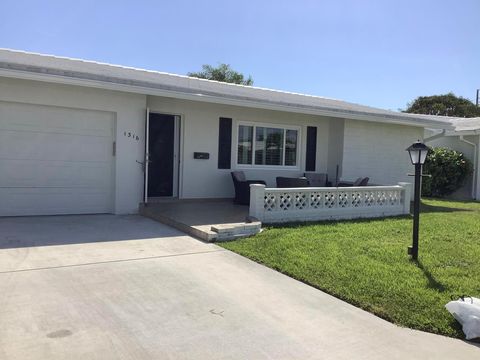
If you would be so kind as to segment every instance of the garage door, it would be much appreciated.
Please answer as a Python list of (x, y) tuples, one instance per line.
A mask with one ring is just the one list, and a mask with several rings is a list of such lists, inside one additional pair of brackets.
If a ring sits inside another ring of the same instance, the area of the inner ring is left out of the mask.
[(113, 156), (112, 151), (114, 118), (112, 113), (95, 111), (14, 103), (0, 102), (0, 216), (102, 213), (112, 212), (113, 196), (112, 182), (113, 166)]

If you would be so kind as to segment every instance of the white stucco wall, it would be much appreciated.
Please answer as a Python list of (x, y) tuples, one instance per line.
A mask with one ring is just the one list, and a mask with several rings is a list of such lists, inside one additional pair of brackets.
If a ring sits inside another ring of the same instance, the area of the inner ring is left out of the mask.
[(342, 175), (343, 156), (344, 138), (344, 132), (345, 120), (340, 118), (330, 118), (329, 137), (328, 165), (328, 174), (332, 184), (335, 183), (336, 178), (337, 174), (337, 165), (338, 167), (338, 179), (341, 179)]
[(342, 170), (342, 179), (347, 180), (354, 180), (359, 177), (369, 177), (371, 183), (386, 185), (393, 185), (399, 182), (412, 182), (412, 178), (406, 175), (413, 172), (413, 167), (409, 158), (408, 153), (405, 149), (418, 139), (423, 140), (423, 128), (409, 126), (360, 121), (346, 120), (345, 123), (344, 154)]
[[(138, 213), (138, 207), (143, 195), (143, 174), (141, 166), (135, 160), (143, 161), (144, 155), (144, 127), (146, 103), (146, 96), (74, 86), (52, 84), (41, 82), (4, 78), (0, 78), (0, 101), (57, 106), (66, 108), (96, 110), (112, 112), (115, 119), (116, 156), (114, 161), (115, 173), (113, 184), (114, 190), (114, 211), (118, 214)], [(138, 142), (123, 135), (125, 131), (140, 135)]]
[[(249, 179), (261, 179), (267, 181), (268, 186), (274, 187), (276, 176), (302, 176), (305, 166), (306, 126), (317, 126), (316, 172), (328, 172), (330, 179), (334, 180), (336, 164), (340, 164), (342, 179), (354, 179), (360, 176), (369, 176), (372, 182), (386, 185), (411, 180), (406, 174), (412, 170), (405, 148), (417, 139), (422, 138), (423, 129), (414, 127), (347, 120), (317, 116), (206, 103), (132, 94), (74, 86), (4, 78), (0, 78), (0, 101), (57, 106), (65, 108), (94, 110), (112, 112), (115, 120), (116, 155), (114, 160), (115, 174), (112, 184), (114, 191), (114, 212), (118, 214), (136, 213), (143, 198), (143, 173), (141, 165), (136, 162), (144, 160), (144, 131), (145, 111), (148, 105), (151, 112), (181, 115), (180, 167), (179, 194), (180, 198), (218, 198), (233, 197), (234, 191), (230, 171), (241, 168)], [(239, 121), (245, 121), (276, 125), (291, 125), (300, 127), (300, 153), (298, 169), (260, 169), (246, 168), (236, 165), (236, 149), (237, 125)], [(217, 168), (218, 144), (218, 125), (219, 117), (233, 118), (232, 151), (232, 169), (222, 170)], [(193, 152), (209, 152), (210, 160), (193, 160)], [(124, 132), (138, 135), (139, 140), (124, 136)]]
[[(461, 141), (460, 140), (459, 136), (450, 136), (446, 137), (442, 137), (434, 140), (427, 143), (427, 145), (434, 147), (444, 147), (452, 149), (463, 153), (469, 160), (473, 161), (473, 156), (474, 152), (473, 150), (473, 146)], [(476, 139), (472, 136), (465, 136), (466, 140), (475, 142)]]
[[(269, 186), (275, 186), (275, 177), (280, 176), (303, 176), (305, 164), (306, 126), (317, 126), (317, 143), (316, 172), (327, 172), (329, 144), (329, 129), (330, 119), (322, 117), (248, 108), (215, 104), (211, 104), (157, 97), (148, 97), (148, 105), (151, 112), (156, 112), (180, 115), (182, 119), (182, 132), (184, 141), (181, 145), (182, 158), (180, 186), (180, 198), (220, 198), (233, 197), (234, 190), (230, 172), (238, 168), (244, 171), (248, 179), (258, 179), (265, 180)], [(301, 153), (298, 170), (272, 169), (250, 169), (236, 166), (235, 149), (235, 141), (237, 137), (237, 121), (257, 122), (280, 125), (293, 125), (301, 127)], [(232, 169), (221, 170), (217, 168), (218, 162), (218, 137), (219, 117), (233, 118), (232, 141)], [(211, 155), (209, 160), (193, 160), (193, 152), (207, 152)]]

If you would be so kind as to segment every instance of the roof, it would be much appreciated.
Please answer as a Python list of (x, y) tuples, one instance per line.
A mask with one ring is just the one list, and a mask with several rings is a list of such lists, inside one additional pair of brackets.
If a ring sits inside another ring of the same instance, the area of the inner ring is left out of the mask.
[(449, 121), (454, 125), (455, 129), (456, 132), (474, 131), (479, 130), (480, 130), (480, 117), (477, 117), (473, 118), (449, 118)]
[(438, 116), (424, 115), (430, 117), (437, 118), (441, 118), (447, 121), (452, 125), (452, 129), (446, 129), (446, 131), (440, 132), (437, 130), (431, 130), (435, 133), (439, 134), (441, 133), (446, 136), (472, 135), (480, 134), (480, 117), (468, 118), (452, 117), (442, 116)]
[(450, 122), (443, 118), (403, 113), (366, 106), (329, 98), (243, 85), (232, 84), (167, 73), (77, 59), (5, 49), (0, 49), (0, 76), (86, 86), (135, 93), (243, 106), (351, 119), (392, 123), (431, 128), (452, 129)]

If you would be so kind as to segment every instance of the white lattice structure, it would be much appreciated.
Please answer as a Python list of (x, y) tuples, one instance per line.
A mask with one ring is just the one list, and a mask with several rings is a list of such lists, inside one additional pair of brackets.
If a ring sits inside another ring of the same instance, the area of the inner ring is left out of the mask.
[(249, 215), (265, 223), (301, 221), (328, 220), (381, 217), (408, 214), (410, 210), (411, 183), (399, 183), (399, 185), (389, 186), (345, 187), (334, 188), (330, 187), (312, 188), (267, 188), (263, 185), (253, 183), (250, 187), (251, 191)]

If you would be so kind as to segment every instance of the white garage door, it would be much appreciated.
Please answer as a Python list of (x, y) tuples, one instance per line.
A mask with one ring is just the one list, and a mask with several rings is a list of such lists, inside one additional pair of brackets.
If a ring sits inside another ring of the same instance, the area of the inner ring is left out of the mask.
[(113, 212), (113, 183), (112, 179), (113, 167), (113, 156), (112, 151), (114, 118), (113, 113), (14, 103), (0, 102), (0, 216), (105, 213)]

